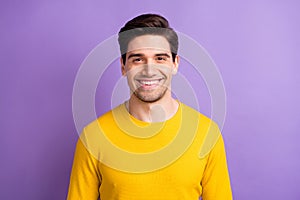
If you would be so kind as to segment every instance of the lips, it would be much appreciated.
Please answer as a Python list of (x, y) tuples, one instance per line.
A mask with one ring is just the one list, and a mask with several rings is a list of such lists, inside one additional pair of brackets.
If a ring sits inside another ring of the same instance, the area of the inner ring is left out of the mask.
[(162, 78), (158, 79), (144, 80), (143, 79), (141, 80), (137, 80), (138, 84), (139, 82), (140, 88), (148, 90), (152, 89), (156, 89), (154, 88), (159, 85), (159, 83), (164, 79)]

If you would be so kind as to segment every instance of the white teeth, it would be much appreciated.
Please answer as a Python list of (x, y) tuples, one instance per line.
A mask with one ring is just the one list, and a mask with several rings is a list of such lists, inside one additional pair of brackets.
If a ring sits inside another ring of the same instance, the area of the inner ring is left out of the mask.
[(149, 81), (145, 81), (141, 80), (139, 82), (144, 85), (150, 85), (157, 84), (160, 82), (157, 80)]

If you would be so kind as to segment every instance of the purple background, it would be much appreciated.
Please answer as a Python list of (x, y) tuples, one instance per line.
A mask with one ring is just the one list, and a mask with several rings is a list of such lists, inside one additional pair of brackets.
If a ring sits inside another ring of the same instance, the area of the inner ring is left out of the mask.
[[(72, 117), (72, 89), (76, 74), (82, 61), (97, 44), (117, 32), (126, 21), (140, 13), (149, 12), (160, 13), (167, 17), (175, 29), (188, 35), (204, 46), (218, 66), (223, 78), (227, 95), (227, 115), (223, 131), (226, 145), (234, 199), (243, 200), (287, 199), (292, 200), (300, 199), (300, 156), (299, 116), (300, 56), (299, 1), (285, 0), (269, 1), (265, 0), (243, 1), (236, 0), (222, 1), (177, 1), (128, 1), (56, 0), (24, 1), (8, 0), (1, 1), (0, 10), (0, 125), (1, 129), (0, 142), (0, 199), (52, 200), (66, 197), (75, 144), (78, 137)], [(105, 76), (100, 81), (96, 97), (98, 114), (110, 109), (110, 94), (116, 80), (120, 77), (119, 67), (117, 63), (114, 68), (109, 68)], [(191, 84), (197, 88), (198, 81), (193, 76), (193, 71), (180, 70), (190, 76)], [(199, 91), (198, 96), (200, 102), (208, 102), (207, 97), (202, 98)]]

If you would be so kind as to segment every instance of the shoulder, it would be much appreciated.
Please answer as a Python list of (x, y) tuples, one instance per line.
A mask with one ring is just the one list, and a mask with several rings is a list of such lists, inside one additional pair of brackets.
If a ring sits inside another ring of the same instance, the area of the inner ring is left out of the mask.
[(120, 113), (124, 112), (122, 110), (124, 105), (121, 104), (113, 109), (105, 113), (96, 119), (91, 122), (83, 128), (80, 138), (85, 141), (89, 140), (90, 141), (94, 140), (97, 138), (99, 138), (99, 135), (103, 135), (103, 130), (109, 128), (113, 128), (116, 123), (115, 116), (120, 117)]
[(114, 118), (121, 116), (119, 115), (124, 115), (124, 106), (125, 105), (121, 104), (111, 110), (105, 113), (93, 121), (91, 122), (86, 126), (84, 128), (85, 131), (90, 130), (95, 128), (95, 126), (101, 126), (112, 125), (112, 123), (114, 123), (116, 119)]
[(183, 118), (186, 118), (189, 124), (193, 126), (197, 126), (197, 135), (195, 139), (199, 145), (200, 147), (199, 153), (199, 157), (202, 158), (206, 157), (216, 145), (218, 141), (222, 140), (222, 136), (218, 124), (209, 117), (203, 114), (191, 107), (184, 104), (182, 104), (182, 108)]
[(100, 147), (105, 145), (106, 138), (105, 133), (107, 133), (105, 130), (109, 129), (112, 133), (113, 132), (115, 127), (113, 123), (115, 123), (114, 120), (114, 112), (120, 112), (120, 109), (122, 109), (122, 105), (120, 105), (113, 109), (100, 116), (100, 117), (96, 119), (83, 128), (82, 132), (79, 139), (88, 150), (90, 154), (97, 158), (99, 157)]
[(182, 110), (183, 116), (184, 117), (188, 117), (190, 119), (198, 119), (199, 125), (201, 124), (201, 126), (217, 126), (217, 125), (211, 118), (207, 116), (195, 109), (183, 103), (181, 103)]

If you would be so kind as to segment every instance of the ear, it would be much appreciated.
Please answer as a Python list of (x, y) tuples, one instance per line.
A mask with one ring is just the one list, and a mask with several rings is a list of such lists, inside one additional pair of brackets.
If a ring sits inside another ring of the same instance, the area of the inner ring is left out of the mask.
[(177, 55), (176, 54), (175, 61), (173, 63), (173, 67), (172, 74), (175, 75), (177, 73), (180, 59), (181, 58)]
[(125, 67), (122, 56), (121, 56), (120, 60), (121, 68), (122, 76), (126, 76), (126, 71)]

